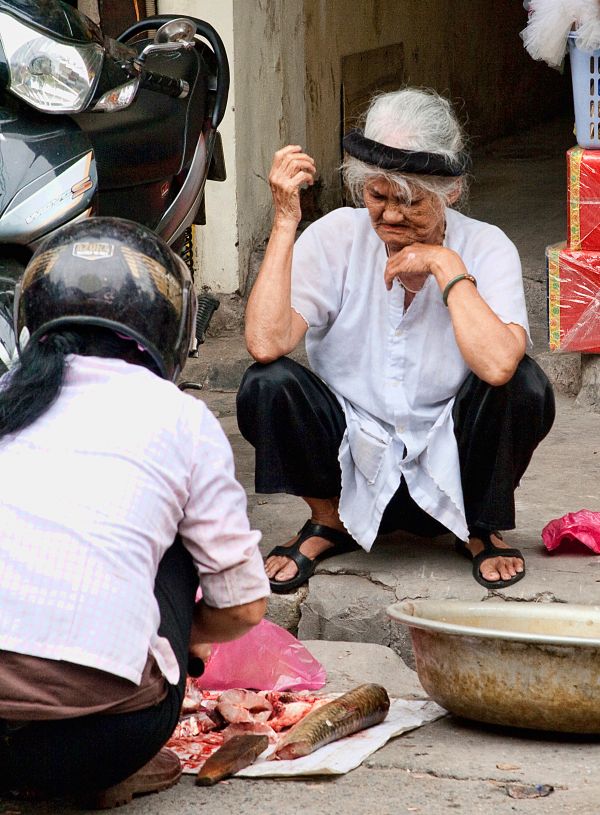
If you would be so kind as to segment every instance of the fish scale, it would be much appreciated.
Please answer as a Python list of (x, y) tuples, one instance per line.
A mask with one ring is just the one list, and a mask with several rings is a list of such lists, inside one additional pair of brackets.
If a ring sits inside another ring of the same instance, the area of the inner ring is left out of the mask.
[(272, 759), (294, 759), (308, 754), (331, 742), (372, 726), (384, 720), (390, 707), (390, 701), (386, 690), (382, 686), (372, 683), (363, 684), (308, 714), (288, 732), (278, 745)]

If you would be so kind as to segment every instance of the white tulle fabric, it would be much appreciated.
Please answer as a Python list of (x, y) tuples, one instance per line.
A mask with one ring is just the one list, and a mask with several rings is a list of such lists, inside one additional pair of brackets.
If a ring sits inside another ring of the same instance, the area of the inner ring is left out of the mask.
[(544, 61), (552, 67), (561, 68), (566, 53), (569, 34), (573, 32), (577, 47), (585, 51), (593, 51), (600, 48), (600, 3), (596, 0), (531, 0), (529, 7), (529, 18), (527, 26), (521, 33), (526, 50), (534, 59)]

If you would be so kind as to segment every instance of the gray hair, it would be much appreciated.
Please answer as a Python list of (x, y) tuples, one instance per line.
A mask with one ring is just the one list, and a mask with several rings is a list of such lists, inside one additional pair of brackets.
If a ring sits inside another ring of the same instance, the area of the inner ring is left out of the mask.
[[(454, 160), (465, 147), (465, 138), (460, 124), (448, 100), (429, 89), (405, 88), (392, 92), (378, 94), (372, 98), (364, 119), (364, 135), (368, 138), (393, 147), (411, 150), (437, 153)], [(460, 198), (466, 194), (466, 176), (456, 177), (428, 176), (396, 172), (379, 168), (347, 155), (342, 165), (344, 180), (355, 204), (361, 205), (363, 189), (368, 179), (384, 177), (409, 204), (415, 191), (431, 192), (446, 206), (459, 190)]]

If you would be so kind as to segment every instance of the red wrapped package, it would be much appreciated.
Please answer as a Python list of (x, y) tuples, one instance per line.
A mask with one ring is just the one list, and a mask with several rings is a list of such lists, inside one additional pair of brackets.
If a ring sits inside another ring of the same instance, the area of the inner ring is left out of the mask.
[(600, 513), (587, 510), (581, 510), (574, 513), (569, 513), (548, 523), (542, 531), (542, 537), (544, 544), (549, 551), (556, 549), (560, 544), (574, 541), (584, 544), (596, 554), (600, 554)]
[(600, 353), (600, 252), (568, 250), (562, 243), (546, 247), (547, 266), (549, 346), (551, 350), (576, 351), (591, 353)]
[(600, 150), (587, 150), (578, 146), (567, 150), (567, 208), (568, 222), (567, 227), (568, 245), (571, 250), (583, 250), (600, 251)]

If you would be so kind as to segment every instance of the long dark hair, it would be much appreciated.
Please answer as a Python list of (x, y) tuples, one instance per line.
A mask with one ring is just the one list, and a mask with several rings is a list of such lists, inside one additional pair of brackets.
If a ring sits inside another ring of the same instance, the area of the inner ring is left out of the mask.
[(134, 341), (119, 336), (109, 329), (84, 325), (62, 330), (52, 331), (40, 340), (28, 343), (21, 355), (19, 363), (7, 376), (7, 383), (0, 387), (0, 439), (6, 435), (18, 432), (32, 424), (43, 415), (59, 396), (66, 372), (66, 356), (70, 354), (115, 358), (146, 367), (160, 376), (155, 364), (148, 354), (140, 350)]

